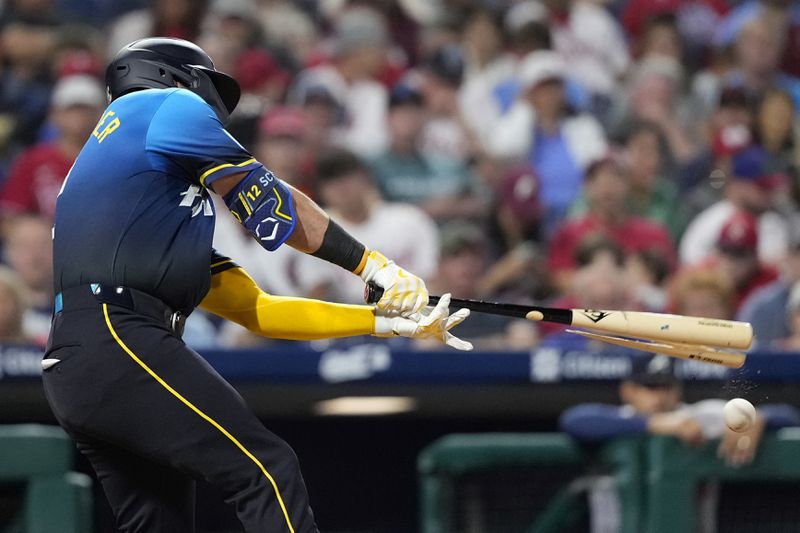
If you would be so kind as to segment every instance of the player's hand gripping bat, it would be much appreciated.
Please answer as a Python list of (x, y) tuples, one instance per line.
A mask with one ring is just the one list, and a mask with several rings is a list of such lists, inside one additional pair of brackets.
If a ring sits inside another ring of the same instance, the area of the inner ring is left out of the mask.
[[(748, 350), (752, 343), (753, 334), (751, 324), (744, 322), (667, 314), (613, 310), (564, 309), (480, 301), (454, 298), (450, 300), (453, 306), (467, 308), (473, 311), (562, 324), (612, 334), (607, 335), (577, 330), (567, 330), (588, 338), (623, 346), (740, 369), (747, 355), (737, 352), (718, 349)], [(380, 298), (381, 288), (373, 284), (367, 284), (365, 301), (372, 303)], [(429, 296), (429, 303), (438, 302), (438, 296)]]

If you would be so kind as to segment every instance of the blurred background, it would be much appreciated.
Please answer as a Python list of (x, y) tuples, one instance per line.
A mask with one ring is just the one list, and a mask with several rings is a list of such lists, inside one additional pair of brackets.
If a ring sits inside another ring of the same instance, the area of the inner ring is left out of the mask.
[[(0, 7), (0, 532), (116, 532), (105, 500), (53, 422), (38, 377), (53, 304), (50, 232), (58, 190), (105, 106), (104, 65), (124, 44), (156, 34), (194, 40), (243, 85), (243, 97), (227, 129), (275, 174), (312, 196), (350, 233), (427, 280), (432, 294), (554, 306), (643, 310), (751, 321), (758, 339), (745, 369), (738, 371), (668, 361), (598, 345), (543, 324), (475, 314), (456, 331), (476, 345), (474, 353), (444, 352), (437, 346), (362, 338), (308, 344), (266, 340), (198, 311), (189, 318), (185, 339), (237, 387), (265, 424), (296, 447), (320, 527), (325, 532), (740, 532), (800, 530), (800, 511), (794, 501), (800, 469), (800, 417), (800, 224), (800, 3), (779, 0), (4, 0)], [(360, 279), (326, 263), (284, 248), (268, 256), (223, 209), (219, 210), (214, 247), (238, 261), (267, 292), (357, 303), (364, 293)], [(199, 487), (199, 531), (238, 531), (233, 513), (208, 486)], [(720, 400), (742, 395), (757, 405), (759, 419), (747, 433), (733, 434), (722, 425)]]

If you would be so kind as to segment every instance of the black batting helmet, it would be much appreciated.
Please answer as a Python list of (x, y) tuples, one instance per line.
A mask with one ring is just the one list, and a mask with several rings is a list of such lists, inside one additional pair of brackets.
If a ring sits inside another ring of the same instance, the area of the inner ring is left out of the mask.
[(112, 101), (125, 94), (136, 90), (152, 88), (171, 88), (176, 86), (176, 82), (180, 82), (189, 90), (200, 96), (212, 107), (223, 124), (226, 122), (239, 101), (241, 91), (238, 83), (227, 74), (217, 71), (210, 57), (199, 47), (193, 43), (182, 39), (155, 37), (134, 41), (119, 51), (106, 69), (106, 82), (109, 95)]

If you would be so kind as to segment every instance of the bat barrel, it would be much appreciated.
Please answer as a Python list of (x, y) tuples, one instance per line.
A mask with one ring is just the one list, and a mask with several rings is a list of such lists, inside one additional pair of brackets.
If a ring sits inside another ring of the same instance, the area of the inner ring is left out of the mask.
[(626, 336), (688, 344), (706, 345), (744, 350), (749, 349), (752, 343), (753, 335), (752, 326), (745, 322), (655, 313), (641, 312), (586, 310), (574, 309), (572, 325)]

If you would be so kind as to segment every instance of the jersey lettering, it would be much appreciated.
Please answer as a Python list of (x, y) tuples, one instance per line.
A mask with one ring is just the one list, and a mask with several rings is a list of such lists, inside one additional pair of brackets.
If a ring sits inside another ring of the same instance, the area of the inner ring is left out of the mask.
[[(190, 207), (192, 218), (196, 216), (202, 211), (204, 216), (213, 216), (213, 211), (210, 198), (208, 198), (207, 193), (197, 185), (190, 185), (187, 190), (180, 194), (183, 198), (179, 204), (182, 207)], [(195, 200), (199, 198), (200, 201), (195, 205)]]
[[(116, 117), (114, 111), (108, 110), (103, 115), (97, 125), (92, 134), (98, 141), (98, 143), (102, 143), (108, 135), (114, 132), (120, 125), (120, 121), (118, 117)], [(99, 128), (103, 127), (107, 119), (114, 116), (114, 117), (102, 130)]]

